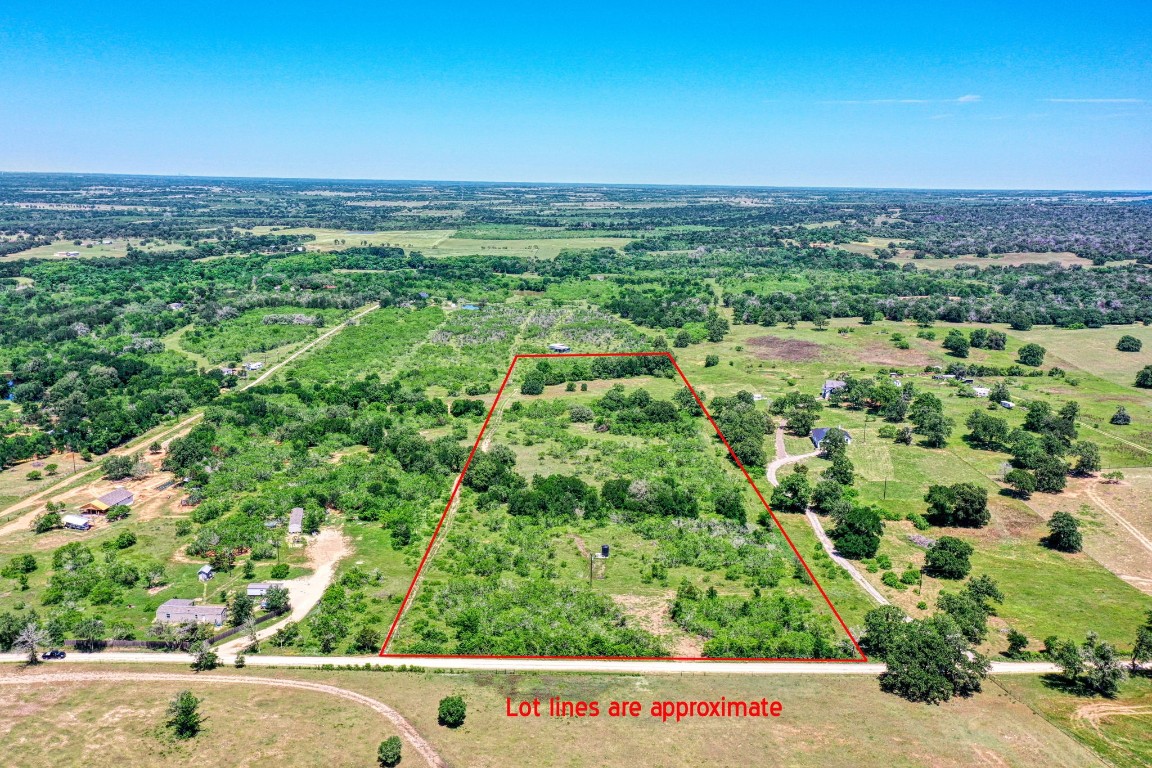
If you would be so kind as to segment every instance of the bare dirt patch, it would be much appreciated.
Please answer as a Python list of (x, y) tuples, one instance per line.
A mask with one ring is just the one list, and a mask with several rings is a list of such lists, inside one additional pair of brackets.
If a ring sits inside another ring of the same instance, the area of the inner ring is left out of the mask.
[(1110, 717), (1152, 715), (1152, 706), (1134, 706), (1105, 702), (1103, 703), (1093, 703), (1082, 705), (1073, 713), (1072, 719), (1087, 722), (1092, 728), (1099, 730), (1100, 722)]
[(935, 363), (932, 357), (924, 353), (911, 349), (907, 350), (897, 349), (888, 342), (872, 342), (857, 348), (856, 355), (861, 362), (878, 365), (897, 367), (921, 367)]
[(768, 335), (748, 339), (746, 344), (751, 350), (753, 355), (761, 359), (781, 360), (793, 362), (810, 362), (818, 359), (823, 349), (822, 345), (812, 342), (794, 339), (789, 339)]
[(612, 595), (613, 599), (625, 612), (638, 628), (651, 633), (669, 642), (671, 652), (674, 657), (701, 657), (703, 650), (703, 640), (685, 633), (670, 620), (669, 607), (675, 593), (671, 591), (662, 596)]

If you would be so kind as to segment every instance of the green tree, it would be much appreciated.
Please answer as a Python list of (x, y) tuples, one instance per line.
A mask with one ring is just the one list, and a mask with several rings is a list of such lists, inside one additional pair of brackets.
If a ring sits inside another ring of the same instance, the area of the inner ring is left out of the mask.
[(783, 478), (773, 491), (770, 502), (772, 509), (779, 512), (796, 513), (803, 513), (807, 508), (811, 493), (811, 486), (805, 473), (796, 472)]
[(1141, 665), (1152, 660), (1152, 609), (1146, 613), (1145, 623), (1137, 629), (1136, 640), (1134, 644), (1132, 656), (1132, 668), (1134, 672)]
[(1110, 424), (1117, 425), (1126, 426), (1131, 424), (1131, 417), (1124, 406), (1118, 406), (1117, 410), (1110, 419)]
[(883, 660), (894, 643), (897, 635), (907, 622), (908, 618), (907, 614), (897, 606), (887, 605), (869, 611), (865, 616), (865, 630), (860, 642), (869, 655)]
[(168, 706), (166, 725), (177, 739), (190, 739), (194, 737), (200, 732), (204, 719), (199, 710), (201, 700), (193, 695), (191, 691), (185, 690), (178, 693)]
[(106, 458), (101, 465), (105, 478), (111, 480), (120, 480), (130, 477), (136, 462), (135, 458), (131, 456), (112, 455)]
[(734, 521), (742, 525), (748, 520), (743, 495), (737, 487), (730, 487), (719, 490), (714, 499), (714, 511), (720, 516)]
[(820, 444), (819, 448), (824, 457), (830, 460), (845, 456), (848, 446), (848, 434), (838, 427), (829, 429)]
[(1074, 473), (1081, 476), (1088, 475), (1100, 471), (1102, 464), (1099, 448), (1096, 444), (1089, 441), (1080, 441), (1073, 446), (1071, 452), (1077, 459), (1073, 469)]
[(953, 620), (945, 614), (939, 614), (930, 618), (906, 622), (896, 633), (885, 656), (886, 669), (879, 677), (881, 689), (915, 702), (938, 703), (949, 700), (953, 696), (967, 696), (980, 691), (982, 680), (986, 677), (989, 667), (987, 659), (970, 648)]
[(289, 592), (286, 588), (279, 586), (272, 586), (266, 591), (263, 602), (265, 609), (269, 612), (285, 612), (291, 609), (290, 596)]
[(883, 531), (883, 523), (879, 514), (873, 506), (855, 506), (841, 518), (838, 525), (828, 534), (836, 543), (836, 549), (843, 557), (859, 560), (873, 557), (878, 549)]
[(958, 329), (950, 329), (942, 346), (954, 356), (960, 358), (967, 358), (969, 354), (970, 343), (967, 337)]
[(440, 700), (438, 708), (438, 724), (451, 728), (457, 728), (464, 723), (466, 716), (466, 704), (463, 698), (458, 695), (451, 695)]
[(927, 551), (924, 572), (934, 577), (957, 580), (967, 576), (971, 568), (969, 559), (974, 550), (970, 544), (954, 537), (943, 536), (934, 543)]
[(42, 472), (38, 470), (33, 470), (28, 472), (27, 472), (25, 476), (27, 480), (33, 482), (41, 480), (43, 476)]
[(674, 338), (673, 346), (677, 348), (687, 348), (691, 342), (691, 337), (688, 331), (681, 329)]
[(383, 768), (392, 768), (400, 763), (401, 759), (401, 752), (402, 744), (400, 738), (395, 735), (381, 742), (378, 748), (377, 759), (379, 765)]
[(539, 395), (543, 393), (546, 385), (546, 378), (544, 374), (538, 370), (534, 370), (527, 374), (521, 386), (521, 394), (526, 395)]
[(1004, 478), (1005, 482), (1013, 487), (1018, 497), (1024, 499), (1028, 499), (1036, 490), (1036, 478), (1032, 473), (1026, 470), (1017, 468), (1009, 471)]
[(705, 363), (705, 367), (713, 367), (718, 366), (719, 362), (719, 356), (714, 354), (706, 355)]
[(1036, 491), (1048, 493), (1057, 493), (1066, 488), (1068, 468), (1064, 461), (1049, 453), (1041, 456), (1033, 470), (1036, 481)]
[(201, 643), (191, 664), (191, 668), (195, 671), (209, 671), (215, 669), (219, 666), (219, 657), (212, 648), (209, 642), (206, 640)]
[(1018, 351), (1017, 360), (1022, 364), (1034, 367), (1039, 367), (1043, 364), (1046, 353), (1046, 348), (1034, 343), (1029, 343), (1022, 346)]
[(1071, 514), (1061, 511), (1056, 511), (1048, 522), (1049, 535), (1042, 540), (1046, 546), (1064, 552), (1075, 553), (1082, 551), (1082, 535), (1079, 529), (1079, 523)]
[(1008, 438), (1010, 429), (1007, 421), (978, 410), (974, 410), (965, 422), (970, 431), (968, 437), (970, 442), (982, 448), (995, 450), (1004, 445)]
[(987, 490), (973, 483), (959, 483), (951, 486), (931, 485), (924, 499), (929, 505), (929, 514), (935, 524), (942, 526), (982, 527), (990, 521), (990, 514), (987, 503)]
[(252, 617), (255, 606), (255, 599), (245, 593), (237, 595), (232, 599), (228, 609), (229, 623), (233, 626), (240, 626), (248, 619)]
[(1129, 335), (1122, 335), (1118, 341), (1116, 349), (1123, 352), (1140, 352), (1142, 348), (1142, 342), (1136, 337)]
[(1010, 659), (1019, 659), (1026, 658), (1025, 654), (1025, 650), (1029, 644), (1029, 639), (1027, 636), (1015, 629), (1010, 629), (1007, 636), (1008, 644), (1008, 648), (1006, 654)]
[(1139, 388), (1152, 388), (1152, 365), (1147, 365), (1138, 372), (1135, 382), (1135, 386)]
[(106, 636), (106, 630), (105, 623), (101, 620), (97, 618), (86, 618), (77, 625), (74, 631), (74, 635), (81, 643), (83, 648), (90, 651), (97, 649)]

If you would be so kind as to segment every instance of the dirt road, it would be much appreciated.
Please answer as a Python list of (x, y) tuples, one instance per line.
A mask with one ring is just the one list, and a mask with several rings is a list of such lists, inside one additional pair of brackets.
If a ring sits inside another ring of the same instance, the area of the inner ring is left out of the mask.
[(45, 671), (37, 674), (0, 675), (0, 685), (20, 686), (37, 684), (52, 685), (84, 683), (174, 682), (183, 684), (238, 685), (252, 685), (318, 692), (351, 701), (365, 706), (381, 715), (394, 725), (411, 748), (432, 768), (447, 768), (447, 764), (409, 721), (389, 705), (359, 693), (331, 685), (294, 680), (253, 677), (245, 675), (208, 675), (202, 674), (94, 672)]
[[(805, 516), (821, 544), (833, 561), (846, 570), (856, 583), (880, 605), (890, 604), (887, 598), (874, 587), (858, 570), (854, 564), (836, 553), (834, 544), (824, 530), (819, 516), (810, 510), (806, 510)], [(766, 477), (773, 486), (778, 485), (777, 473), (780, 468), (786, 465), (816, 457), (820, 453), (816, 451), (800, 455), (789, 455), (785, 445), (783, 427), (778, 427), (775, 434), (776, 457), (766, 468)]]
[[(718, 660), (713, 661), (630, 660), (470, 657), (367, 656), (272, 656), (261, 654), (246, 656), (248, 667), (316, 668), (328, 665), (361, 667), (365, 664), (394, 665), (406, 664), (413, 667), (467, 671), (521, 671), (644, 674), (833, 675), (878, 675), (886, 669), (883, 663), (842, 661), (752, 662)], [(188, 665), (193, 661), (192, 655), (181, 653), (126, 652), (78, 653), (70, 652), (65, 660), (48, 662), (52, 666), (95, 664), (169, 664)], [(1060, 672), (1059, 666), (1046, 662), (992, 661), (990, 673), (994, 675), (1055, 674)], [(0, 655), (0, 663), (26, 665), (26, 655), (8, 653)], [(232, 664), (234, 657), (222, 653), (222, 664)], [(207, 673), (202, 678), (211, 679), (214, 675)], [(6, 676), (0, 672), (0, 681)]]
[[(257, 631), (257, 638), (261, 640), (268, 638), (289, 622), (298, 622), (304, 619), (321, 598), (332, 580), (338, 562), (351, 551), (350, 543), (339, 529), (329, 528), (323, 530), (316, 536), (307, 539), (309, 565), (314, 572), (307, 576), (282, 582), (289, 592), (292, 608), (288, 616)], [(227, 653), (238, 653), (251, 643), (246, 636), (241, 636), (220, 646), (217, 650)]]

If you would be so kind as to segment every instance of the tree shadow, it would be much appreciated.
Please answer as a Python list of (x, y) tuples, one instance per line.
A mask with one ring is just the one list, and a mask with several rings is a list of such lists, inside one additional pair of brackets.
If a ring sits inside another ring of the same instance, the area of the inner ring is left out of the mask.
[(1049, 673), (1040, 676), (1041, 683), (1047, 688), (1065, 694), (1081, 697), (1094, 697), (1098, 694), (1082, 682), (1078, 680), (1074, 680), (1061, 674)]

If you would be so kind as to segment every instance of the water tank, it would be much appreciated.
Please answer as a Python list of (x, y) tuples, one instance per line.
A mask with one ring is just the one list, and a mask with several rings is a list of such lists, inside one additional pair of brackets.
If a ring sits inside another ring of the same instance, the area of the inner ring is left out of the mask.
[(609, 558), (609, 551), (610, 549), (608, 544), (603, 544), (601, 550), (601, 554), (602, 558)]

